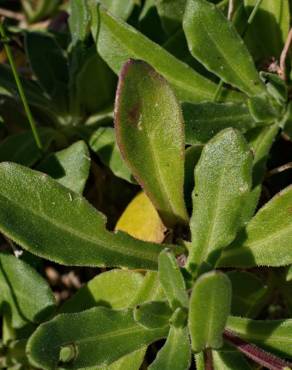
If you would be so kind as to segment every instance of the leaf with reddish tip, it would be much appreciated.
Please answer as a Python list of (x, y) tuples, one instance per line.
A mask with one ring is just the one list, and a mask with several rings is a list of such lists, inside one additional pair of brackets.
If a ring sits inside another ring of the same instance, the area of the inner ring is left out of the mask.
[(173, 91), (165, 79), (146, 63), (141, 61), (129, 60), (124, 66), (121, 73), (118, 87), (115, 110), (115, 124), (118, 144), (122, 154), (133, 174), (154, 204), (166, 225), (172, 227), (179, 223), (186, 223), (188, 219), (183, 196), (184, 162), (184, 143), (183, 120), (180, 106)]

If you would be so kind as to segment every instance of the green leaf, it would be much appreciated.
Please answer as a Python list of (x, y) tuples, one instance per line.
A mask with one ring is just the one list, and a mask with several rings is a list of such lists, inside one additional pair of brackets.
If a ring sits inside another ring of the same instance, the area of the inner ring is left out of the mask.
[(131, 304), (132, 307), (138, 304), (145, 303), (143, 302), (157, 301), (161, 301), (165, 300), (165, 297), (163, 289), (160, 283), (159, 277), (157, 272), (152, 271), (148, 271), (145, 277), (141, 286), (133, 297), (133, 301), (132, 299)]
[(172, 312), (171, 308), (169, 306), (166, 302), (156, 301), (152, 302), (147, 302), (137, 306), (134, 310), (134, 317), (135, 321), (145, 328), (150, 329), (156, 329), (170, 326), (169, 325), (169, 322)]
[[(133, 352), (128, 355), (123, 357), (119, 360), (111, 364), (111, 365), (100, 368), (97, 369), (100, 370), (139, 370), (144, 360), (145, 352), (146, 352), (146, 348), (141, 348), (143, 349)], [(94, 370), (98, 370), (95, 368), (91, 369)]]
[(188, 267), (190, 270), (194, 271), (202, 264), (206, 262), (214, 265), (220, 254), (223, 248), (227, 246), (235, 237), (238, 230), (242, 225), (241, 219), (243, 210), (242, 204), (247, 198), (251, 187), (252, 157), (249, 147), (241, 134), (233, 129), (226, 129), (215, 136), (204, 148), (201, 156), (195, 170), (195, 188), (193, 194), (193, 213), (190, 225), (192, 236), (192, 241), (189, 252)]
[(115, 131), (112, 127), (100, 127), (94, 132), (90, 138), (89, 143), (90, 147), (99, 157), (102, 162), (111, 169), (111, 170), (116, 176), (121, 178), (131, 183), (136, 180), (134, 180), (131, 172), (125, 162), (122, 158), (120, 151), (116, 142)]
[(39, 20), (52, 14), (56, 9), (60, 2), (60, 0), (40, 0), (36, 1), (28, 0), (21, 0), (21, 2), (27, 17), (28, 17), (29, 22), (33, 23)]
[(71, 76), (74, 92), (72, 105), (78, 105), (81, 113), (86, 116), (94, 114), (107, 107), (113, 103), (116, 85), (116, 77), (107, 65), (96, 52), (95, 46), (93, 46), (88, 50), (81, 50), (84, 54), (81, 62), (76, 68), (76, 73)]
[[(172, 86), (177, 94), (179, 99), (183, 101), (198, 102), (212, 99), (217, 89), (216, 85), (193, 70), (187, 65), (175, 58), (165, 50), (137, 31), (137, 30), (123, 22), (113, 17), (108, 13), (100, 8), (99, 10), (100, 22), (100, 26), (97, 41), (97, 47), (98, 51), (102, 57), (117, 74), (118, 74), (126, 61), (130, 58), (141, 59), (148, 63), (160, 73)], [(235, 99), (239, 96), (236, 94), (229, 97)]]
[(91, 18), (88, 3), (87, 1), (79, 0), (70, 1), (70, 9), (69, 26), (73, 45), (78, 44), (76, 43), (85, 41), (89, 34), (90, 30), (90, 22)]
[(185, 177), (184, 186), (185, 201), (188, 209), (192, 209), (192, 192), (194, 188), (194, 171), (197, 164), (200, 158), (203, 149), (203, 145), (199, 144), (201, 145), (194, 145), (187, 148), (185, 152), (185, 172), (184, 179)]
[(250, 342), (266, 348), (268, 350), (275, 351), (282, 355), (292, 357), (292, 338), (291, 334), (292, 328), (292, 320), (275, 320), (271, 321), (267, 320), (254, 320), (229, 316), (227, 324), (227, 328), (235, 333), (242, 338)]
[(46, 173), (55, 179), (61, 184), (74, 192), (82, 194), (89, 174), (90, 166), (90, 157), (88, 148), (84, 141), (78, 141), (67, 148), (61, 151), (52, 154), (39, 164), (37, 168), (40, 171)]
[(264, 284), (262, 280), (255, 275), (251, 273), (242, 271), (233, 271), (226, 273), (231, 282), (232, 286), (232, 300), (231, 313), (234, 315), (247, 317), (252, 318), (256, 316), (265, 303), (264, 297), (266, 297), (268, 291), (268, 287)]
[(62, 112), (66, 111), (68, 102), (67, 101), (68, 95), (67, 86), (69, 77), (68, 72), (67, 61), (62, 50), (53, 36), (47, 33), (41, 32), (31, 31), (25, 33), (25, 46), (27, 55), (32, 69), (39, 83), (44, 90), (54, 101), (54, 105)]
[(97, 2), (100, 2), (109, 12), (115, 16), (124, 20), (127, 20), (131, 14), (137, 2), (136, 0), (97, 0)]
[(7, 314), (10, 318), (12, 327), (16, 328), (20, 328), (31, 322), (36, 323), (46, 319), (55, 310), (55, 299), (46, 281), (28, 264), (12, 255), (0, 253), (0, 305), (2, 314)]
[(125, 266), (135, 268), (156, 269), (158, 257), (161, 250), (161, 245), (139, 241), (122, 232), (112, 233), (106, 230), (104, 216), (95, 209), (81, 196), (64, 187), (46, 175), (12, 163), (1, 163), (0, 168), (1, 187), (0, 192), (0, 230), (6, 235), (24, 248), (32, 253), (65, 265), (92, 266)]
[[(257, 60), (261, 59), (262, 60), (273, 57), (278, 61), (288, 34), (290, 26), (289, 0), (263, 0), (261, 3), (252, 23), (249, 28), (246, 37), (245, 37), (247, 44), (255, 56)], [(250, 14), (255, 6), (256, 0), (244, 0), (245, 7), (248, 14)]]
[(186, 103), (182, 105), (183, 112), (185, 123), (186, 144), (200, 144), (205, 143), (222, 130), (228, 128), (234, 128), (244, 133), (260, 124), (254, 121), (246, 105), (241, 103), (231, 103), (221, 104), (209, 102), (196, 104)]
[(248, 99), (248, 107), (251, 115), (256, 122), (260, 122), (273, 123), (277, 120), (280, 120), (284, 112), (283, 109), (284, 109), (282, 103), (280, 106), (271, 96), (263, 94), (262, 95), (254, 96)]
[(232, 289), (230, 281), (227, 276), (220, 272), (214, 271), (201, 275), (195, 283), (192, 290), (189, 309), (189, 320), (188, 325), (191, 338), (192, 346), (193, 351), (198, 352), (206, 348), (212, 348), (217, 349), (221, 347), (223, 343), (222, 335), (227, 321), (228, 315), (230, 314)]
[(185, 282), (182, 274), (177, 263), (176, 259), (172, 253), (167, 250), (163, 250), (159, 256), (158, 264), (159, 278), (160, 282), (163, 287), (164, 291), (169, 303), (173, 310), (180, 307), (188, 307), (188, 296), (186, 290)]
[(160, 17), (162, 21), (162, 24), (167, 33), (173, 34), (181, 25), (186, 4), (186, 0), (155, 0), (156, 6)]
[[(20, 133), (8, 136), (0, 143), (0, 162), (9, 161), (24, 165), (29, 167), (33, 166), (36, 162), (42, 158), (42, 154), (36, 144), (33, 136), (31, 131), (25, 131)], [(38, 128), (38, 132), (45, 151), (47, 150), (54, 139), (56, 132), (51, 129), (42, 128)]]
[(252, 370), (252, 368), (246, 360), (244, 356), (238, 351), (231, 348), (231, 347), (226, 346), (221, 350), (217, 351), (213, 350), (212, 355), (214, 370)]
[(46, 323), (39, 326), (30, 339), (27, 346), (27, 353), (31, 362), (34, 366), (49, 370), (56, 368), (59, 361), (59, 355), (61, 348), (70, 345), (75, 355), (68, 365), (72, 369), (77, 369), (92, 366), (107, 366), (122, 357), (166, 336), (168, 331), (168, 328), (150, 330), (146, 329), (134, 321), (132, 310), (122, 310), (116, 311), (103, 307), (97, 307), (80, 313), (66, 314), (59, 315), (54, 319)]
[(172, 227), (178, 223), (186, 223), (188, 219), (183, 196), (184, 158), (184, 143), (183, 120), (179, 104), (172, 90), (164, 78), (157, 73), (152, 67), (141, 61), (130, 60), (125, 65), (121, 73), (117, 94), (115, 110), (115, 125), (118, 145), (125, 160), (133, 174), (157, 209), (166, 225)]
[[(134, 306), (139, 303), (136, 299), (133, 305), (131, 302), (133, 301), (133, 292), (139, 291), (143, 285), (144, 279), (142, 274), (136, 272), (125, 270), (117, 270), (117, 269), (102, 273), (98, 275), (84, 286), (78, 290), (78, 292), (71, 298), (65, 302), (61, 309), (61, 313), (67, 313), (78, 312), (97, 306), (102, 306), (109, 307), (113, 309), (122, 309)], [(142, 298), (140, 303), (144, 302)]]
[(290, 205), (292, 201), (292, 187), (288, 187), (275, 196), (262, 208), (258, 212), (243, 231), (239, 234), (237, 239), (223, 252), (222, 257), (219, 262), (220, 266), (244, 267), (263, 266), (284, 266), (292, 263), (292, 214)]
[(171, 327), (169, 333), (168, 337), (166, 342), (162, 348), (158, 353), (154, 361), (148, 368), (148, 370), (184, 370), (188, 370), (191, 363), (191, 348), (187, 328), (179, 328)]
[(184, 17), (183, 26), (191, 53), (196, 58), (209, 70), (213, 72), (225, 82), (230, 84), (238, 88), (250, 96), (261, 94), (266, 92), (265, 88), (259, 77), (250, 55), (247, 49), (232, 23), (228, 21), (220, 10), (213, 4), (205, 0), (188, 0)]

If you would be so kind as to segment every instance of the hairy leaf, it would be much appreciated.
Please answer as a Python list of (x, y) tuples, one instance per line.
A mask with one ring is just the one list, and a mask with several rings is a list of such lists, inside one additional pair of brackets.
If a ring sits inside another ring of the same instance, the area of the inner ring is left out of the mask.
[(0, 306), (2, 313), (8, 314), (11, 318), (11, 325), (15, 328), (19, 328), (31, 322), (35, 323), (45, 319), (55, 310), (55, 300), (53, 294), (45, 280), (28, 264), (12, 255), (0, 253)]
[(173, 310), (179, 307), (188, 307), (188, 296), (186, 290), (185, 282), (182, 274), (180, 270), (177, 262), (173, 254), (169, 250), (164, 250), (159, 257), (158, 268), (159, 278), (160, 282), (163, 287), (166, 296)]
[(212, 355), (214, 370), (252, 370), (252, 368), (247, 361), (243, 355), (239, 352), (229, 347), (225, 346), (222, 350), (215, 351), (215, 350), (212, 351)]
[(150, 329), (154, 329), (161, 328), (169, 326), (169, 322), (172, 312), (171, 308), (169, 306), (166, 302), (158, 301), (151, 302), (147, 302), (139, 305), (135, 307), (134, 312), (133, 311), (135, 321), (145, 328)]
[(141, 286), (134, 295), (131, 304), (132, 307), (138, 304), (154, 301), (164, 301), (165, 297), (163, 289), (160, 283), (158, 273), (153, 271), (149, 271), (145, 276), (145, 277)]
[(191, 53), (196, 58), (208, 69), (213, 72), (224, 81), (238, 88), (250, 96), (257, 95), (265, 92), (265, 88), (259, 77), (250, 55), (247, 49), (232, 23), (228, 21), (223, 14), (217, 7), (206, 0), (188, 0), (184, 17), (183, 26)]
[[(100, 26), (97, 41), (97, 48), (99, 53), (115, 72), (119, 73), (125, 62), (130, 58), (141, 59), (148, 63), (160, 73), (172, 85), (180, 100), (184, 101), (197, 102), (212, 99), (216, 91), (216, 85), (193, 70), (187, 65), (177, 59), (165, 50), (132, 27), (113, 17), (108, 13), (100, 8)], [(237, 99), (239, 95), (231, 93), (230, 99)]]
[[(98, 368), (98, 370), (138, 370), (140, 369), (145, 357), (146, 348), (141, 348), (143, 349), (130, 353), (131, 354), (125, 356), (111, 364), (111, 365)], [(96, 368), (91, 369), (93, 370), (97, 370)]]
[(173, 227), (177, 223), (185, 223), (188, 219), (183, 196), (184, 156), (184, 144), (183, 121), (180, 107), (172, 90), (164, 78), (157, 73), (152, 67), (141, 61), (130, 60), (125, 65), (121, 73), (117, 93), (115, 112), (115, 123), (118, 145), (125, 160), (133, 174), (153, 203), (167, 226)]
[(186, 144), (200, 144), (205, 143), (222, 130), (228, 128), (234, 128), (244, 133), (258, 125), (253, 119), (246, 105), (241, 103), (231, 103), (221, 104), (209, 102), (196, 104), (186, 103), (182, 105), (183, 112), (185, 123)]
[(226, 129), (215, 136), (204, 148), (198, 164), (195, 170), (195, 188), (193, 194), (193, 213), (190, 225), (192, 234), (192, 240), (188, 262), (189, 269), (194, 271), (204, 262), (214, 264), (221, 253), (222, 248), (226, 247), (235, 237), (238, 230), (241, 226), (241, 217), (243, 209), (242, 204), (246, 199), (251, 187), (252, 160), (252, 156), (248, 146), (241, 134), (232, 129)]
[(179, 328), (171, 327), (169, 333), (168, 337), (166, 342), (162, 348), (158, 353), (154, 362), (147, 368), (150, 370), (188, 370), (191, 362), (191, 348), (187, 328)]
[[(144, 279), (142, 274), (136, 272), (125, 270), (111, 270), (98, 275), (81, 288), (78, 291), (73, 297), (66, 301), (61, 308), (61, 312), (64, 313), (78, 312), (97, 306), (103, 306), (115, 309), (121, 309), (129, 307), (133, 307), (138, 304), (137, 299), (134, 304), (130, 304), (133, 300), (133, 292), (139, 291), (143, 284)], [(141, 303), (144, 301), (141, 298)]]
[(132, 310), (122, 310), (116, 311), (103, 307), (98, 307), (79, 313), (65, 314), (59, 315), (54, 319), (39, 326), (30, 339), (27, 346), (27, 353), (31, 362), (34, 366), (49, 370), (56, 368), (59, 361), (59, 355), (61, 348), (69, 345), (72, 349), (75, 355), (66, 367), (72, 369), (77, 369), (92, 366), (105, 366), (109, 365), (120, 358), (130, 353), (140, 349), (146, 345), (167, 336), (168, 328), (149, 330), (136, 323), (134, 319)]
[(38, 170), (46, 173), (55, 179), (64, 186), (77, 193), (82, 194), (89, 174), (90, 166), (90, 157), (88, 148), (84, 141), (79, 141), (61, 151), (52, 154), (38, 165)]
[(288, 187), (275, 196), (262, 208), (258, 212), (243, 231), (239, 235), (237, 239), (223, 252), (222, 257), (219, 262), (220, 266), (244, 267), (261, 266), (284, 266), (292, 263), (292, 214), (290, 205), (292, 201), (292, 187)]
[(220, 272), (214, 271), (201, 275), (195, 283), (192, 290), (189, 309), (189, 320), (188, 325), (191, 338), (192, 346), (193, 351), (198, 352), (206, 348), (212, 348), (217, 349), (221, 347), (223, 343), (222, 335), (230, 312), (231, 304), (231, 283), (227, 276)]
[(48, 176), (21, 166), (11, 163), (1, 163), (0, 168), (1, 187), (0, 194), (0, 230), (6, 235), (33, 254), (67, 265), (106, 266), (125, 266), (135, 268), (157, 269), (158, 254), (161, 250), (161, 245), (139, 241), (121, 232), (114, 234), (105, 229), (105, 218), (82, 197), (59, 184)]
[(291, 334), (292, 326), (292, 320), (275, 320), (271, 321), (267, 320), (254, 320), (230, 316), (227, 323), (227, 328), (235, 333), (243, 339), (264, 347), (269, 350), (274, 351), (282, 355), (292, 357), (292, 344), (291, 346), (292, 338)]

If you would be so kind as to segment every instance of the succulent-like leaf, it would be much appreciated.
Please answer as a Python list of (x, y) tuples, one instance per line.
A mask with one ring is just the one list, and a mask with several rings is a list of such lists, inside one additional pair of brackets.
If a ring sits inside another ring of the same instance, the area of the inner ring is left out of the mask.
[(208, 273), (201, 275), (195, 283), (192, 290), (189, 309), (189, 320), (188, 325), (191, 338), (192, 348), (194, 352), (199, 352), (206, 348), (212, 348), (217, 349), (221, 347), (223, 343), (222, 335), (230, 312), (231, 304), (231, 285), (230, 281), (226, 275), (220, 272), (213, 271)]
[(130, 304), (133, 300), (133, 292), (139, 291), (143, 284), (143, 275), (137, 272), (126, 270), (120, 270), (117, 269), (105, 272), (98, 275), (90, 281), (83, 287), (79, 289), (77, 293), (71, 298), (65, 302), (61, 308), (60, 312), (65, 313), (79, 312), (96, 306), (101, 306), (110, 307), (114, 309), (122, 309), (134, 306), (140, 302), (135, 301), (135, 304)]
[(184, 29), (190, 50), (194, 57), (198, 59), (208, 69), (213, 72), (224, 81), (238, 88), (250, 96), (265, 93), (265, 88), (259, 77), (250, 55), (247, 49), (232, 23), (228, 21), (220, 10), (213, 4), (205, 0), (188, 0), (185, 12), (183, 24)]
[[(8, 136), (0, 143), (0, 162), (9, 161), (24, 165), (29, 167), (34, 165), (37, 161), (41, 159), (42, 154), (35, 142), (34, 136), (31, 131), (25, 131), (20, 133)], [(38, 128), (38, 131), (44, 150), (47, 150), (54, 139), (56, 133), (53, 129), (43, 128)]]
[(145, 277), (141, 286), (133, 297), (133, 300), (131, 300), (131, 307), (145, 302), (158, 301), (164, 301), (165, 299), (164, 291), (160, 283), (158, 273), (153, 271), (149, 271), (145, 276)]
[(28, 264), (15, 256), (1, 253), (0, 256), (0, 306), (2, 313), (4, 312), (11, 317), (11, 325), (15, 328), (19, 328), (31, 322), (36, 323), (47, 318), (55, 310), (55, 300), (53, 294), (45, 280)]
[(52, 154), (39, 164), (37, 168), (39, 171), (44, 172), (56, 180), (64, 186), (77, 193), (82, 194), (89, 174), (90, 166), (90, 157), (88, 147), (84, 141), (79, 141), (61, 151)]
[(186, 103), (182, 105), (183, 112), (185, 123), (186, 144), (200, 144), (205, 143), (222, 130), (228, 128), (234, 128), (244, 133), (260, 124), (255, 122), (251, 115), (247, 106), (242, 103), (228, 103), (222, 104), (209, 102), (196, 104)]
[[(123, 357), (117, 361), (108, 366), (104, 366), (100, 368), (97, 369), (100, 370), (139, 370), (141, 367), (144, 360), (146, 349), (147, 348), (143, 348), (139, 350), (131, 353), (130, 354)], [(94, 368), (90, 370), (96, 370), (96, 368)]]
[(179, 104), (172, 90), (165, 79), (146, 63), (139, 61), (130, 60), (124, 66), (120, 76), (115, 109), (115, 124), (118, 144), (122, 154), (133, 174), (153, 203), (167, 226), (173, 227), (178, 223), (186, 223), (188, 219), (183, 196), (184, 158), (184, 143), (183, 120)]
[(181, 328), (171, 327), (169, 333), (168, 337), (166, 342), (162, 348), (158, 353), (154, 362), (147, 368), (150, 370), (188, 370), (191, 362), (191, 349), (189, 337), (187, 328)]
[(111, 127), (99, 127), (93, 134), (90, 138), (89, 144), (91, 149), (97, 154), (102, 162), (111, 169), (111, 170), (116, 176), (121, 178), (129, 182), (133, 182), (133, 177), (130, 170), (122, 158), (121, 154), (116, 142), (115, 133), (114, 129)]
[[(180, 100), (194, 102), (198, 102), (212, 99), (216, 91), (216, 85), (193, 70), (187, 65), (176, 58), (132, 27), (113, 17), (108, 13), (100, 8), (99, 15), (100, 26), (97, 39), (97, 45), (98, 51), (103, 58), (116, 73), (119, 73), (125, 62), (130, 58), (141, 59), (148, 63), (167, 79), (175, 90)], [(235, 99), (239, 96), (231, 94), (230, 97)]]
[(265, 298), (268, 291), (268, 287), (264, 284), (262, 280), (255, 275), (251, 273), (242, 271), (232, 271), (227, 273), (232, 285), (232, 300), (231, 313), (234, 315), (247, 317), (252, 318), (256, 316), (265, 303)]
[(97, 307), (80, 313), (64, 314), (58, 315), (54, 319), (39, 326), (30, 339), (27, 346), (27, 353), (32, 364), (43, 369), (50, 370), (57, 367), (59, 363), (59, 358), (60, 350), (67, 346), (73, 351), (71, 362), (63, 364), (68, 368), (77, 369), (93, 366), (107, 366), (124, 356), (140, 349), (146, 345), (167, 336), (168, 328), (164, 328), (149, 330), (135, 322), (132, 310), (122, 310), (116, 311), (103, 307)]
[(288, 187), (275, 196), (262, 208), (258, 212), (243, 231), (239, 234), (237, 239), (223, 252), (222, 257), (219, 262), (220, 266), (246, 267), (259, 266), (284, 266), (292, 263), (292, 214), (290, 205), (292, 201), (292, 187)]
[(252, 343), (258, 344), (264, 347), (268, 350), (275, 351), (280, 354), (292, 358), (292, 338), (291, 334), (292, 326), (292, 320), (286, 319), (288, 320), (254, 320), (230, 316), (227, 323), (227, 328), (237, 334), (239, 337)]
[(170, 251), (164, 250), (159, 257), (158, 268), (159, 278), (160, 282), (163, 287), (166, 296), (172, 309), (174, 310), (179, 307), (188, 307), (188, 296), (186, 290), (185, 282), (175, 257)]
[(156, 210), (150, 200), (145, 193), (142, 192), (137, 194), (129, 204), (119, 219), (116, 225), (115, 229), (118, 230), (123, 231), (138, 239), (151, 242), (162, 243), (165, 238), (166, 229), (161, 220)]
[(226, 247), (235, 237), (238, 230), (242, 225), (241, 220), (243, 202), (247, 199), (251, 186), (252, 162), (252, 156), (249, 148), (243, 136), (238, 132), (232, 129), (226, 129), (215, 136), (204, 148), (198, 164), (195, 170), (195, 188), (193, 194), (193, 213), (190, 225), (192, 234), (192, 241), (190, 248), (188, 262), (188, 266), (190, 270), (194, 271), (204, 262), (214, 264), (221, 253), (222, 248)]
[(5, 234), (24, 248), (37, 255), (67, 265), (108, 266), (126, 266), (134, 268), (156, 269), (161, 245), (139, 241), (121, 232), (114, 234), (105, 229), (105, 218), (81, 196), (64, 187), (46, 175), (12, 163), (1, 163), (0, 168), (1, 187), (0, 194), (0, 230)]
[(158, 301), (151, 302), (147, 302), (136, 306), (133, 312), (135, 321), (145, 328), (150, 329), (156, 329), (170, 326), (169, 325), (169, 322), (172, 312), (171, 308), (169, 306), (166, 302)]

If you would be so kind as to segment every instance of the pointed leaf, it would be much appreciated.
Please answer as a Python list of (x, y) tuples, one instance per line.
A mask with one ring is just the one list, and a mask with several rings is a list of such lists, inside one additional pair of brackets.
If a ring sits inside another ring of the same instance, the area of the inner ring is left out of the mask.
[(115, 124), (118, 144), (124, 158), (135, 177), (154, 204), (166, 225), (172, 227), (177, 223), (187, 223), (188, 216), (185, 207), (183, 195), (184, 159), (184, 144), (183, 121), (180, 107), (172, 90), (164, 78), (159, 75), (152, 67), (141, 61), (130, 60), (125, 65), (122, 70), (118, 87), (115, 110)]
[(241, 226), (241, 217), (243, 209), (242, 204), (246, 199), (251, 187), (252, 157), (250, 150), (246, 142), (240, 133), (232, 129), (226, 129), (215, 136), (204, 148), (198, 164), (195, 170), (195, 188), (193, 194), (193, 213), (190, 225), (192, 234), (192, 240), (188, 262), (188, 266), (193, 271), (204, 262), (214, 264), (221, 253), (222, 248), (226, 247), (235, 237), (238, 230)]
[(121, 232), (114, 234), (105, 229), (105, 217), (89, 204), (84, 198), (64, 187), (46, 175), (12, 163), (1, 163), (0, 168), (1, 185), (0, 190), (0, 229), (3, 233), (33, 254), (67, 265), (106, 266), (126, 266), (134, 268), (156, 269), (159, 252), (161, 251), (161, 245), (139, 241)]
[(184, 370), (188, 370), (191, 362), (191, 348), (187, 328), (179, 328), (171, 327), (166, 343), (158, 353), (154, 361), (148, 368), (148, 370)]
[(292, 195), (292, 187), (288, 187), (275, 196), (262, 208), (258, 212), (243, 231), (239, 235), (237, 239), (223, 253), (222, 257), (219, 262), (220, 266), (244, 267), (261, 266), (284, 266), (292, 263), (292, 213), (291, 209)]
[(159, 277), (157, 272), (152, 271), (148, 271), (145, 277), (141, 286), (133, 297), (133, 299), (131, 302), (131, 307), (134, 307), (135, 305), (153, 301), (164, 301), (165, 297), (163, 289), (160, 283)]
[(78, 42), (82, 42), (85, 41), (90, 31), (90, 14), (88, 5), (88, 1), (79, 0), (70, 1), (70, 16), (68, 21), (72, 40), (72, 44), (74, 45)]
[(63, 150), (52, 154), (39, 164), (37, 168), (40, 171), (46, 173), (55, 179), (61, 184), (74, 192), (82, 194), (89, 174), (90, 166), (90, 157), (88, 148), (84, 141), (80, 141), (75, 143)]
[(159, 278), (160, 282), (163, 287), (166, 296), (173, 310), (179, 307), (188, 307), (188, 296), (186, 290), (185, 282), (176, 260), (173, 254), (169, 250), (164, 250), (159, 256), (158, 264)]
[(189, 321), (188, 325), (191, 338), (192, 346), (193, 351), (198, 352), (206, 348), (212, 348), (217, 349), (221, 347), (223, 343), (222, 335), (227, 321), (228, 315), (230, 314), (232, 289), (230, 281), (227, 276), (220, 272), (214, 271), (201, 275), (198, 280), (194, 284), (190, 300), (189, 317)]
[(205, 0), (189, 0), (187, 4), (183, 24), (184, 29), (190, 50), (193, 56), (199, 60), (207, 69), (213, 72), (224, 81), (238, 88), (250, 96), (265, 93), (265, 88), (259, 77), (250, 55), (247, 49), (232, 23), (228, 21), (220, 10), (213, 4)]
[(118, 230), (123, 231), (138, 239), (151, 242), (162, 243), (165, 237), (166, 229), (161, 220), (156, 210), (150, 200), (145, 193), (141, 192), (133, 198), (134, 199), (130, 202), (118, 221), (115, 229)]
[(275, 320), (271, 321), (265, 320), (254, 320), (230, 316), (227, 323), (227, 328), (235, 333), (242, 338), (252, 343), (254, 343), (264, 347), (268, 350), (275, 351), (280, 354), (292, 358), (292, 338), (291, 334), (292, 328), (292, 320)]
[(156, 6), (164, 28), (168, 34), (173, 34), (181, 25), (186, 4), (186, 0), (155, 0)]
[(12, 255), (0, 253), (0, 306), (2, 313), (5, 313), (11, 316), (11, 324), (13, 328), (19, 328), (31, 322), (39, 322), (47, 318), (55, 310), (55, 300), (53, 294), (45, 280), (28, 264)]
[[(193, 70), (189, 66), (175, 58), (169, 53), (129, 25), (113, 17), (107, 12), (100, 8), (99, 13), (100, 26), (97, 39), (97, 48), (99, 53), (114, 71), (118, 74), (126, 61), (130, 58), (141, 59), (153, 66), (172, 86), (176, 92), (180, 100), (194, 102), (198, 102), (212, 99), (217, 89), (216, 85)], [(232, 93), (229, 99), (234, 99), (239, 98), (237, 94)]]
[(169, 322), (172, 312), (172, 310), (166, 302), (147, 302), (139, 305), (135, 308), (133, 312), (135, 321), (145, 328), (150, 329), (154, 329), (161, 328), (169, 326)]
[(121, 154), (116, 142), (115, 133), (114, 129), (111, 127), (99, 127), (93, 134), (90, 138), (89, 144), (91, 149), (97, 154), (104, 165), (108, 166), (115, 175), (129, 182), (133, 182), (133, 177), (130, 170), (122, 158)]
[(200, 144), (205, 143), (222, 130), (228, 128), (234, 128), (244, 133), (260, 124), (255, 122), (250, 114), (248, 107), (244, 104), (234, 103), (219, 104), (217, 103), (208, 102), (197, 104), (186, 103), (182, 105), (185, 124), (186, 144)]
[(114, 309), (122, 309), (134, 306), (140, 302), (131, 303), (133, 300), (133, 292), (137, 291), (142, 287), (144, 279), (142, 274), (136, 272), (125, 270), (111, 270), (98, 275), (81, 288), (78, 291), (73, 297), (66, 301), (62, 307), (60, 312), (65, 313), (79, 312), (96, 306), (101, 306), (110, 307)]
[(80, 313), (66, 314), (59, 315), (54, 319), (46, 323), (39, 326), (30, 339), (27, 346), (27, 353), (31, 362), (34, 366), (49, 370), (56, 368), (59, 362), (59, 355), (61, 348), (70, 345), (75, 355), (69, 365), (71, 369), (77, 369), (92, 366), (107, 366), (122, 357), (130, 353), (140, 349), (146, 345), (167, 336), (168, 328), (150, 330), (146, 329), (134, 321), (132, 310), (116, 311), (103, 307), (97, 307)]

